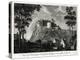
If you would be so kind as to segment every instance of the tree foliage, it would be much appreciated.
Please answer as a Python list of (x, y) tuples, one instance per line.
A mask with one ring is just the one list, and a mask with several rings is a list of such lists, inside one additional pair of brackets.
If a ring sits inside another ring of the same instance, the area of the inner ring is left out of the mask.
[(66, 7), (66, 9), (67, 15), (65, 16), (64, 17), (65, 20), (67, 20), (66, 24), (70, 27), (72, 28), (76, 23), (76, 11), (72, 10), (75, 8), (73, 7)]
[(24, 38), (24, 34), (26, 31), (25, 30), (25, 26), (27, 26), (27, 28), (32, 20), (31, 16), (34, 11), (35, 10), (39, 11), (41, 7), (40, 5), (28, 4), (23, 4), (15, 3), (14, 6), (14, 22), (16, 23), (15, 27), (18, 28), (19, 34), (19, 41), (21, 39), (21, 35), (23, 40)]

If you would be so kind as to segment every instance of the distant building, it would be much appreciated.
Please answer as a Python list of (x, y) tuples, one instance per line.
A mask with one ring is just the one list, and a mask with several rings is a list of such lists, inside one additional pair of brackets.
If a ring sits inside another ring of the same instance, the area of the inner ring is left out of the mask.
[(58, 26), (53, 22), (48, 20), (41, 20), (43, 21), (38, 21), (40, 22), (40, 26), (48, 28), (53, 28)]

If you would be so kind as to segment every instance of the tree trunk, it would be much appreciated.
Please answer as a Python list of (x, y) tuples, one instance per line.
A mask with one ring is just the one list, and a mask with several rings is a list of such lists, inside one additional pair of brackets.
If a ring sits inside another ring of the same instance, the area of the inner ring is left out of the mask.
[(72, 36), (73, 34), (73, 25), (72, 27)]
[(24, 32), (22, 32), (22, 39), (24, 43)]
[(21, 45), (21, 32), (19, 28), (19, 49)]

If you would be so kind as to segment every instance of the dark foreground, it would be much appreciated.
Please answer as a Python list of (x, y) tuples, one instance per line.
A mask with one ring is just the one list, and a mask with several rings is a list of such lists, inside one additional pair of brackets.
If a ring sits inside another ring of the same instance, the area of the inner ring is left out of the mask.
[(71, 46), (67, 46), (67, 44), (63, 49), (63, 46), (58, 43), (57, 45), (57, 43), (53, 43), (50, 41), (49, 41), (46, 43), (41, 43), (41, 40), (39, 40), (34, 43), (29, 41), (27, 43), (24, 39), (23, 43), (22, 40), (18, 41), (19, 40), (15, 40), (14, 43), (14, 53), (24, 53), (37, 52), (43, 52), (56, 51), (72, 51), (76, 50), (76, 49), (76, 44), (74, 45), (75, 47), (74, 49), (71, 49)]

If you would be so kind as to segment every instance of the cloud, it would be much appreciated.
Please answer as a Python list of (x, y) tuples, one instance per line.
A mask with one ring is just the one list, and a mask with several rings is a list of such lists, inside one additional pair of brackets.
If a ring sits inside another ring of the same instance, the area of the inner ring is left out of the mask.
[(66, 12), (66, 11), (62, 9), (62, 6), (60, 6), (56, 9), (55, 10), (57, 13), (60, 12), (63, 14), (67, 13)]
[(65, 14), (66, 16), (65, 7), (61, 6), (46, 6), (48, 10), (49, 11), (53, 14), (51, 15), (55, 21), (55, 23), (61, 27), (63, 29), (67, 29), (70, 28), (66, 25), (68, 24), (65, 24), (66, 21), (64, 19)]
[(50, 15), (51, 15), (51, 11), (50, 13), (47, 8), (44, 6), (42, 6), (41, 10)]
[(49, 12), (48, 10), (45, 6), (41, 6), (41, 8), (39, 12), (35, 10), (33, 14), (32, 13), (32, 17), (33, 19), (37, 17), (39, 20), (43, 19), (47, 20), (51, 20), (52, 18), (50, 10)]

